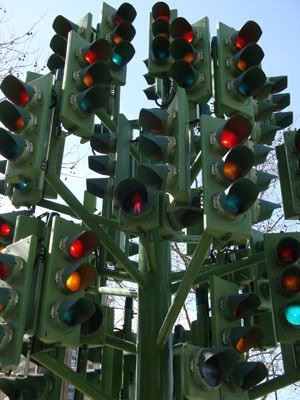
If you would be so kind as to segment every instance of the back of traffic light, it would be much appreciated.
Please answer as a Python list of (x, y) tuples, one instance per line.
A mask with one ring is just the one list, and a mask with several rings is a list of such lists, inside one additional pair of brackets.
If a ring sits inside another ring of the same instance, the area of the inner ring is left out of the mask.
[(247, 21), (239, 31), (220, 22), (218, 27), (217, 36), (213, 40), (212, 48), (214, 65), (214, 73), (216, 96), (216, 107), (218, 116), (227, 115), (231, 115), (235, 112), (241, 112), (249, 117), (253, 117), (252, 97), (265, 83), (266, 77), (260, 66), (260, 64), (264, 56), (264, 52), (257, 43), (262, 33), (260, 26), (254, 21)]
[(170, 75), (177, 84), (185, 90), (189, 100), (196, 103), (207, 103), (212, 96), (212, 78), (211, 65), (210, 42), (209, 22), (207, 17), (204, 18), (191, 25), (185, 18), (179, 17), (172, 21), (170, 28), (170, 33), (173, 39), (169, 49), (173, 60), (170, 70)]
[(67, 48), (68, 35), (70, 31), (75, 31), (81, 35), (84, 38), (88, 40), (91, 34), (91, 20), (92, 22), (91, 14), (87, 14), (82, 20), (80, 20), (77, 24), (69, 20), (62, 15), (58, 15), (54, 20), (52, 26), (56, 33), (52, 38), (50, 42), (50, 47), (54, 53), (48, 58), (47, 65), (50, 71), (53, 73), (60, 68), (64, 68)]
[(0, 296), (0, 314), (1, 318), (0, 331), (0, 369), (5, 370), (16, 369), (20, 361), (24, 335), (32, 306), (30, 302), (32, 291), (33, 274), (37, 252), (37, 237), (33, 235), (18, 241), (6, 247), (4, 252), (0, 253), (0, 277), (1, 281)]
[(280, 93), (287, 88), (288, 83), (287, 76), (267, 77), (264, 85), (254, 94), (253, 108), (256, 125), (252, 135), (252, 140), (257, 143), (271, 145), (274, 140), (277, 131), (288, 127), (293, 121), (293, 112), (283, 112), (281, 111), (290, 104), (290, 93)]
[(252, 129), (252, 123), (244, 116), (237, 114), (227, 120), (201, 115), (200, 120), (203, 187), (204, 229), (217, 239), (223, 242), (234, 242), (243, 241), (251, 236), (251, 220), (250, 209), (255, 202), (259, 192), (257, 185), (250, 179), (246, 177), (254, 165), (254, 153), (247, 145), (247, 141)]
[(12, 186), (13, 191), (11, 198), (12, 202), (15, 206), (36, 204), (42, 198), (45, 169), (45, 165), (47, 150), (49, 144), (51, 123), (53, 111), (51, 108), (52, 100), (52, 75), (48, 74), (44, 76), (29, 73), (28, 76), (29, 83), (22, 82), (21, 80), (9, 74), (2, 82), (1, 87), (2, 91), (10, 101), (4, 99), (0, 104), (0, 120), (8, 130), (1, 128), (1, 138), (0, 153), (8, 160), (5, 175), (5, 182)]
[(96, 307), (93, 301), (86, 297), (84, 291), (96, 281), (96, 269), (89, 261), (87, 257), (98, 247), (98, 243), (92, 231), (83, 231), (81, 227), (71, 222), (65, 220), (59, 217), (55, 217), (52, 225), (49, 248), (46, 260), (45, 272), (43, 286), (43, 294), (39, 316), (38, 329), (38, 335), (39, 339), (46, 343), (60, 343), (63, 345), (78, 345), (80, 338), (80, 331), (81, 325), (89, 320), (94, 315)]
[(278, 169), (284, 213), (285, 219), (298, 219), (300, 215), (300, 129), (295, 131), (288, 131), (284, 132), (284, 143), (276, 147), (276, 152), (278, 164)]
[(141, 131), (138, 144), (138, 150), (142, 157), (142, 162), (137, 168), (137, 177), (148, 186), (153, 189), (171, 194), (175, 203), (186, 204), (191, 200), (189, 162), (189, 146), (188, 105), (187, 98), (183, 89), (178, 88), (177, 93), (173, 101), (168, 110), (154, 109), (141, 109), (139, 117), (139, 123)]
[(300, 316), (300, 269), (299, 265), (300, 253), (300, 233), (274, 233), (274, 234), (264, 234), (264, 247), (273, 308), (272, 308), (275, 325), (276, 334), (278, 342), (292, 344), (299, 340)]

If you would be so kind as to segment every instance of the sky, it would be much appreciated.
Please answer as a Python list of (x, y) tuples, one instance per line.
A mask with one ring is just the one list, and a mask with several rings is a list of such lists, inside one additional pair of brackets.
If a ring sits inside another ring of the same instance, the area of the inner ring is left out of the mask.
[[(210, 23), (211, 36), (216, 35), (216, 27), (220, 21), (238, 30), (248, 20), (253, 19), (261, 26), (263, 33), (259, 43), (265, 54), (262, 64), (263, 70), (267, 76), (288, 75), (288, 91), (291, 95), (291, 105), (287, 110), (294, 110), (294, 127), (300, 128), (300, 85), (298, 81), (300, 61), (299, 41), (300, 37), (300, 0), (251, 0), (246, 1), (238, 0), (219, 0), (195, 1), (171, 0), (167, 2), (171, 9), (178, 9), (178, 16), (185, 17), (191, 24), (208, 15)], [(60, 14), (75, 22), (79, 20), (89, 12), (93, 14), (93, 26), (100, 22), (102, 2), (97, 0), (90, 2), (74, 0), (57, 0), (45, 1), (29, 0), (25, 1), (17, 0), (3, 0), (2, 4), (7, 8), (8, 23), (10, 31), (19, 34), (26, 32), (35, 21), (40, 21), (35, 29), (36, 33), (32, 43), (31, 48), (38, 56), (39, 65), (43, 65), (51, 53), (49, 46), (51, 38), (54, 34), (52, 23), (55, 17)], [(137, 17), (134, 23), (137, 34), (132, 42), (137, 52), (127, 68), (127, 83), (121, 92), (121, 112), (125, 114), (128, 119), (134, 119), (138, 117), (140, 108), (144, 107), (153, 108), (155, 104), (147, 100), (143, 92), (147, 85), (142, 75), (148, 72), (143, 62), (148, 56), (149, 24), (149, 13), (155, 1), (145, 0), (135, 0), (130, 2), (137, 9)], [(91, 153), (88, 145), (77, 146), (72, 156), (82, 158), (76, 173), (82, 177), (91, 177), (88, 172), (86, 155)], [(68, 178), (68, 186), (72, 186), (74, 192), (81, 201), (84, 183), (78, 184), (78, 178)], [(287, 399), (294, 399), (292, 389), (288, 389), (278, 398)], [(117, 9), (121, 2), (117, 0), (110, 0), (109, 4)], [(71, 138), (69, 147), (79, 142), (78, 138)], [(10, 204), (6, 200), (5, 207)]]

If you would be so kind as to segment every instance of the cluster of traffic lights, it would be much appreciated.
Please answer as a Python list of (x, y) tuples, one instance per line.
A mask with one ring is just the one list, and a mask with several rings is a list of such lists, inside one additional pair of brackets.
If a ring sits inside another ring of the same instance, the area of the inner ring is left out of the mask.
[[(300, 294), (300, 270), (299, 266), (300, 254), (300, 243), (295, 238), (289, 237), (281, 239), (277, 246), (276, 252), (279, 263), (284, 268), (280, 278), (279, 287), (283, 294), (292, 298)], [(289, 303), (282, 311), (284, 319), (293, 327), (300, 328), (300, 302), (298, 297), (296, 300)]]

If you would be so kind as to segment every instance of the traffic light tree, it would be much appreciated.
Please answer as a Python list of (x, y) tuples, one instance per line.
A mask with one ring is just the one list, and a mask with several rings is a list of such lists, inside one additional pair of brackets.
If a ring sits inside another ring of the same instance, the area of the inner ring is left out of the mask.
[[(207, 16), (192, 24), (162, 1), (153, 5), (150, 16), (147, 82), (156, 86), (145, 91), (148, 99), (156, 101), (156, 108), (142, 107), (137, 118), (130, 120), (120, 113), (121, 87), (126, 84), (127, 67), (135, 52), (133, 44), (136, 9), (127, 2), (115, 8), (104, 2), (100, 22), (95, 24), (90, 13), (76, 23), (59, 14), (53, 21), (54, 35), (49, 44), (53, 52), (48, 61), (50, 73), (42, 76), (29, 73), (25, 82), (9, 74), (2, 82), (0, 87), (7, 98), (0, 103), (0, 116), (4, 126), (0, 131), (0, 154), (7, 159), (1, 166), (6, 178), (1, 187), (15, 205), (41, 205), (51, 211), (38, 216), (32, 207), (27, 215), (2, 214), (0, 224), (1, 325), (0, 358), (2, 370), (16, 369), (22, 353), (60, 378), (75, 386), (75, 400), (82, 399), (82, 394), (105, 400), (109, 398), (179, 400), (255, 398), (297, 380), (299, 375), (299, 237), (296, 233), (259, 236), (252, 224), (267, 220), (278, 205), (259, 199), (274, 177), (261, 170), (276, 132), (290, 124), (293, 115), (282, 111), (289, 103), (289, 95), (281, 93), (287, 86), (286, 76), (266, 77), (261, 65), (265, 53), (258, 44), (262, 31), (256, 21), (248, 21), (238, 30), (221, 23), (211, 43)], [(62, 155), (57, 142), (70, 134), (78, 135), (83, 143), (89, 141), (93, 155), (88, 158), (89, 168), (100, 176), (88, 179), (83, 205), (59, 177)], [(289, 172), (290, 196), (287, 215), (296, 217), (297, 179), (297, 132), (288, 135), (279, 152), (280, 180), (284, 180), (286, 166)], [(50, 380), (44, 376), (1, 379), (0, 386), (11, 396), (52, 397)], [(276, 339), (284, 347), (285, 371), (281, 378), (260, 383), (269, 375), (265, 363), (247, 360), (249, 350), (275, 346)], [(188, 296), (196, 288), (196, 318), (186, 330), (175, 322)], [(186, 271), (174, 272), (172, 268), (171, 240), (189, 245), (191, 256), (184, 255)], [(125, 296), (124, 324), (115, 330), (113, 310), (105, 305), (108, 296)], [(64, 364), (65, 348), (77, 348), (76, 371)], [(134, 328), (132, 298), (138, 302), (138, 319)], [(101, 366), (101, 370), (87, 371), (89, 361)], [(266, 324), (259, 318), (266, 309), (271, 317)], [(65, 204), (47, 200), (49, 192), (54, 199), (58, 194)], [(215, 103), (214, 113), (208, 106), (213, 95)], [(200, 173), (201, 185), (192, 186)], [(126, 281), (133, 283), (130, 287), (123, 286)], [(100, 212), (95, 212), (99, 198)]]

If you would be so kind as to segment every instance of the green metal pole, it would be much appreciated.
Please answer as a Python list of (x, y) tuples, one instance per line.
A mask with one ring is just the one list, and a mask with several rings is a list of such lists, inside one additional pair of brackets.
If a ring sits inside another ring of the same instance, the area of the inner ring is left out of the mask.
[(127, 288), (121, 288), (103, 287), (99, 287), (98, 292), (101, 294), (105, 294), (118, 296), (133, 297), (137, 297), (137, 291), (133, 289)]
[(204, 232), (197, 246), (192, 258), (181, 282), (175, 297), (172, 305), (168, 311), (167, 315), (162, 325), (157, 338), (157, 344), (162, 348), (166, 343), (176, 320), (190, 290), (193, 285), (198, 272), (202, 265), (204, 261), (212, 241), (212, 236), (205, 232)]
[[(259, 252), (261, 253), (256, 253), (246, 258), (237, 261), (233, 263), (229, 263), (221, 265), (216, 265), (216, 266), (212, 264), (203, 266), (204, 271), (199, 273), (195, 279), (194, 284), (198, 284), (201, 285), (207, 283), (210, 275), (222, 276), (232, 272), (236, 272), (245, 268), (248, 266), (253, 265), (262, 261), (264, 261), (265, 257), (265, 252)], [(172, 279), (173, 281), (181, 279), (184, 277), (184, 272), (177, 272), (172, 274)], [(176, 282), (172, 284), (172, 293), (176, 292), (176, 291), (180, 285), (180, 282)]]
[(274, 391), (278, 390), (295, 383), (299, 381), (300, 379), (300, 370), (295, 370), (294, 372), (277, 377), (271, 380), (257, 386), (252, 389), (248, 392), (249, 396), (249, 400), (253, 400), (261, 397)]
[(135, 280), (140, 286), (144, 287), (146, 283), (144, 277), (134, 266), (125, 254), (121, 250), (117, 244), (108, 236), (104, 229), (97, 225), (94, 219), (93, 215), (91, 215), (79, 201), (60, 179), (54, 175), (50, 176), (46, 175), (46, 179), (49, 184), (54, 188), (61, 197), (70, 207), (82, 220), (84, 224), (90, 228), (96, 235), (98, 240), (106, 247), (108, 251), (114, 255), (114, 257)]
[(106, 395), (93, 385), (87, 382), (76, 372), (59, 361), (55, 359), (50, 356), (45, 352), (39, 352), (31, 355), (32, 359), (38, 362), (59, 377), (64, 380), (72, 384), (76, 389), (85, 394), (91, 397), (96, 400), (110, 400), (112, 399), (106, 396)]
[(125, 352), (134, 354), (137, 352), (137, 348), (136, 344), (127, 340), (122, 339), (116, 336), (110, 335), (106, 335), (105, 338), (105, 345), (110, 347), (115, 348), (119, 350), (125, 351)]
[[(157, 335), (170, 305), (171, 299), (169, 280), (171, 265), (171, 253), (170, 242), (161, 240), (157, 231), (152, 233), (153, 247), (146, 242), (150, 238), (141, 238), (139, 252), (139, 268), (147, 277), (147, 286), (139, 289), (138, 335), (137, 339), (138, 345), (136, 399), (143, 400), (151, 400), (155, 399), (164, 400), (172, 400), (172, 356), (171, 337), (165, 338), (170, 344), (161, 349), (157, 346), (156, 341)], [(150, 258), (146, 251), (150, 249), (155, 251), (155, 267), (153, 264), (153, 253)]]
[[(65, 205), (61, 204), (48, 200), (44, 199), (37, 204), (41, 207), (62, 213), (79, 219), (79, 218), (71, 209), (71, 208)], [(101, 216), (93, 214), (93, 217), (95, 221), (99, 224), (109, 228), (118, 228), (119, 226), (119, 221)]]

